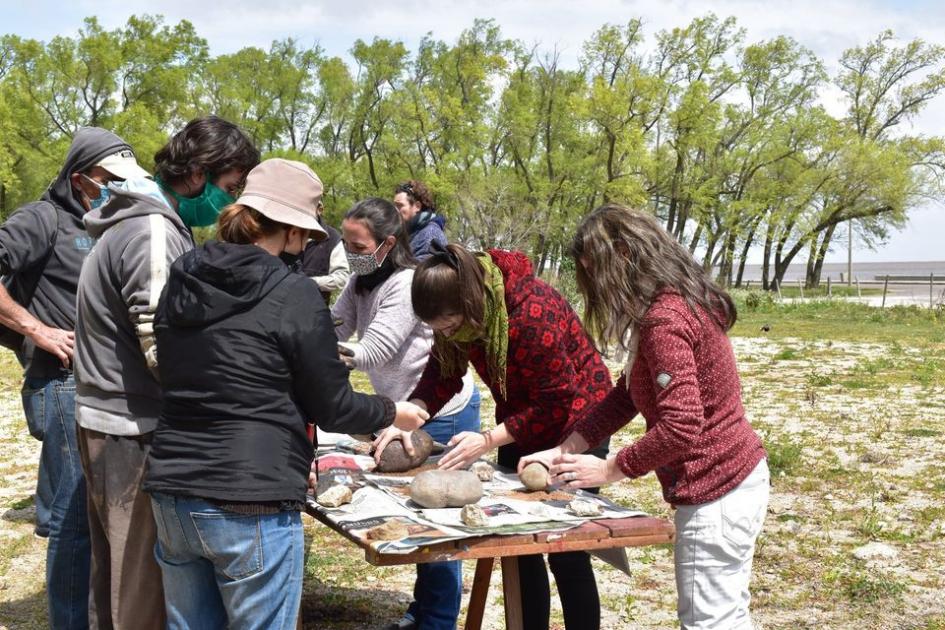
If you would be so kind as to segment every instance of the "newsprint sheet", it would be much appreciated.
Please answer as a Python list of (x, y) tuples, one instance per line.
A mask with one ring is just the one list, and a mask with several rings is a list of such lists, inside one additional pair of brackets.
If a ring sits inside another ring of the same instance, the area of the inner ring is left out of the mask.
[[(497, 470), (492, 481), (483, 483), (484, 496), (478, 503), (488, 517), (488, 527), (471, 528), (462, 523), (459, 508), (425, 509), (410, 500), (408, 488), (413, 477), (406, 474), (373, 474), (374, 463), (372, 457), (336, 450), (319, 453), (317, 459), (318, 491), (323, 491), (334, 485), (344, 484), (353, 490), (352, 502), (337, 508), (326, 508), (317, 504), (312, 496), (308, 503), (346, 533), (384, 553), (409, 553), (423, 546), (448, 541), (482, 536), (564, 531), (591, 520), (644, 516), (644, 512), (619, 506), (606, 499), (580, 490), (576, 492), (551, 489), (547, 492), (527, 493), (515, 473)], [(397, 540), (368, 540), (367, 531), (390, 521), (398, 521), (406, 526), (407, 535)], [(577, 497), (599, 504), (602, 514), (590, 518), (574, 516), (568, 508), (568, 502)]]

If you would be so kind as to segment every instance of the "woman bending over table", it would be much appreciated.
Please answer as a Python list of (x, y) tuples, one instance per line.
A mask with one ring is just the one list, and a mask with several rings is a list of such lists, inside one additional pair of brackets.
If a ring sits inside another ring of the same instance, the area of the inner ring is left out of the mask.
[[(514, 468), (522, 455), (550, 448), (561, 442), (589, 407), (602, 400), (612, 387), (610, 374), (572, 309), (558, 292), (534, 276), (530, 262), (523, 253), (499, 250), (473, 254), (459, 245), (431, 244), (432, 255), (417, 267), (412, 284), (413, 309), (434, 331), (433, 349), (421, 379), (408, 399), (434, 415), (463, 387), (462, 377), (471, 362), (496, 401), (496, 428), (484, 432), (462, 432), (448, 442), (453, 448), (439, 462), (442, 468), (462, 468), (498, 447), (498, 464)], [(557, 585), (568, 630), (599, 628), (599, 597), (589, 555), (585, 552), (549, 553), (548, 560)], [(550, 593), (546, 567), (541, 555), (519, 557), (524, 628), (547, 630), (549, 621)], [(606, 436), (588, 451), (598, 458), (607, 456)], [(378, 441), (379, 450), (400, 432), (389, 429)]]

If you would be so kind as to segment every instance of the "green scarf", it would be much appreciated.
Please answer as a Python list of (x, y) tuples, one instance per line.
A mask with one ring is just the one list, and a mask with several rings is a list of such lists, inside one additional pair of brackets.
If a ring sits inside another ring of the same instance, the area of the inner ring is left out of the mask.
[(467, 367), (469, 349), (472, 344), (481, 341), (485, 348), (489, 378), (498, 388), (503, 398), (507, 398), (506, 384), (509, 325), (504, 295), (504, 280), (501, 272), (487, 253), (479, 253), (476, 257), (484, 272), (484, 307), (483, 328), (474, 339), (470, 339), (465, 325), (448, 338), (439, 333), (435, 334), (434, 345), (441, 368), (441, 374), (445, 377), (461, 375)]

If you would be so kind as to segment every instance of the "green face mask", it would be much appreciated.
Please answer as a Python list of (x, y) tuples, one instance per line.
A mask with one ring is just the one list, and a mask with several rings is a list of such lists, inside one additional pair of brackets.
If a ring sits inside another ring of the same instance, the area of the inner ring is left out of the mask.
[(159, 180), (162, 189), (172, 195), (178, 203), (177, 211), (185, 225), (192, 228), (209, 226), (215, 223), (219, 214), (223, 208), (235, 202), (235, 198), (222, 189), (211, 183), (208, 176), (202, 192), (197, 197), (183, 197)]
[(480, 337), (479, 331), (467, 322), (465, 322), (447, 339), (453, 342), (468, 343), (474, 341)]

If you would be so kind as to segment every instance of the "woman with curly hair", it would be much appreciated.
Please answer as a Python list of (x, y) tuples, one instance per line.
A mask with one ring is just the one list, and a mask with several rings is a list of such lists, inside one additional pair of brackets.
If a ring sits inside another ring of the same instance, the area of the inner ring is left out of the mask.
[(444, 246), (448, 243), (445, 233), (445, 218), (437, 213), (430, 191), (423, 183), (416, 180), (410, 180), (400, 184), (396, 187), (393, 202), (406, 224), (410, 242), (410, 246), (414, 256), (419, 262), (430, 256), (432, 243), (437, 243)]

